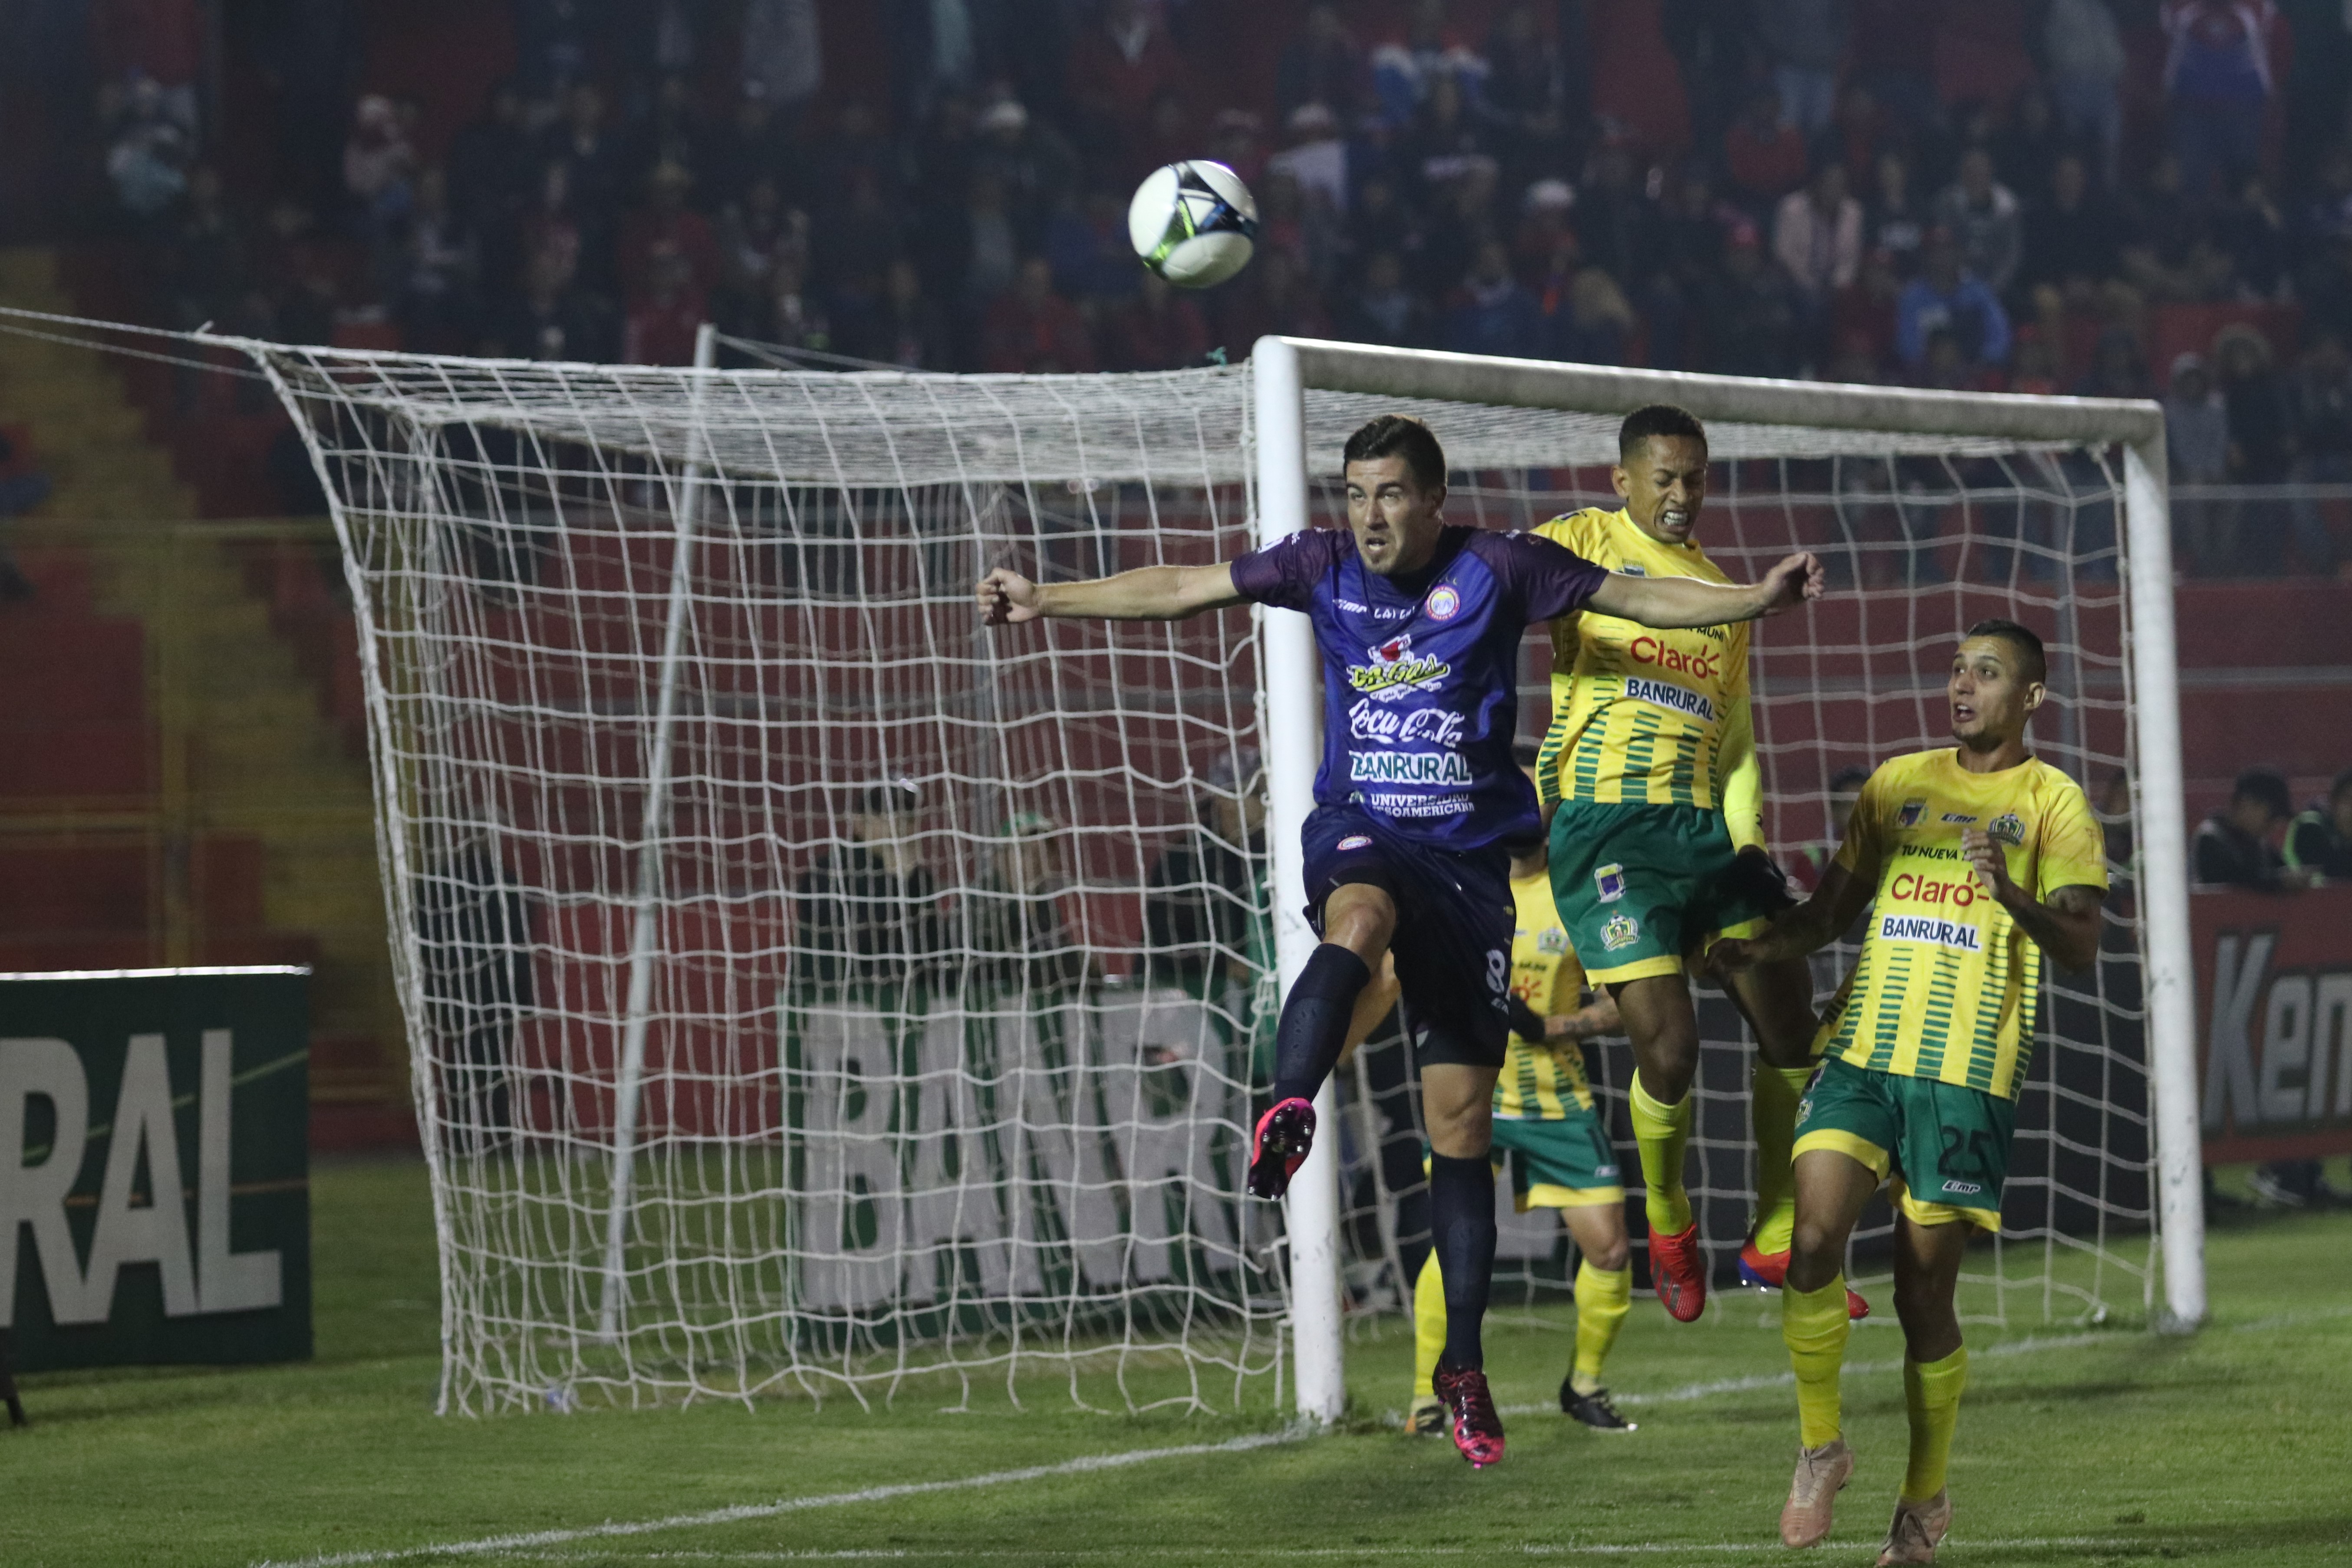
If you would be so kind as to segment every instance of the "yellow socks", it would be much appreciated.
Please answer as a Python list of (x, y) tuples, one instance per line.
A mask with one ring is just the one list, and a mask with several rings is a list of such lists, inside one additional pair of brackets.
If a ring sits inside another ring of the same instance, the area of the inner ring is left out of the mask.
[(1689, 1090), (1675, 1106), (1665, 1106), (1649, 1095), (1637, 1070), (1633, 1077), (1629, 1097), (1631, 1119), (1646, 1189), (1645, 1209), (1651, 1231), (1668, 1236), (1680, 1235), (1690, 1227), (1694, 1220), (1684, 1180), (1686, 1148), (1695, 1109)]
[(1795, 1205), (1790, 1164), (1798, 1108), (1813, 1069), (1774, 1068), (1759, 1058), (1752, 1065), (1751, 1118), (1756, 1156), (1757, 1200), (1755, 1238), (1758, 1250), (1769, 1255), (1788, 1251), (1792, 1245)]
[(1443, 1290), (1441, 1268), (1433, 1247), (1419, 1276), (1413, 1292), (1415, 1357), (1412, 1393), (1414, 1400), (1432, 1395), (1432, 1377), (1442, 1355), (1446, 1338), (1447, 1316)]
[[(1801, 1440), (1804, 1447), (1816, 1448), (1838, 1436), (1841, 1430), (1840, 1371), (1850, 1331), (1843, 1278), (1841, 1273), (1817, 1291), (1801, 1292), (1789, 1286), (1783, 1286), (1783, 1335), (1796, 1381), (1801, 1420)], [(1947, 1417), (1945, 1447), (1948, 1452), (1949, 1425)]]
[(1923, 1363), (1906, 1358), (1903, 1370), (1910, 1433), (1909, 1458), (1901, 1496), (1914, 1502), (1926, 1502), (1944, 1489), (1958, 1402), (1966, 1383), (1967, 1353), (1964, 1346), (1942, 1360)]
[(1580, 1260), (1574, 1287), (1577, 1319), (1575, 1351), (1570, 1381), (1575, 1393), (1587, 1395), (1602, 1386), (1601, 1368), (1630, 1309), (1633, 1276), (1630, 1265), (1612, 1271), (1598, 1270), (1589, 1259)]

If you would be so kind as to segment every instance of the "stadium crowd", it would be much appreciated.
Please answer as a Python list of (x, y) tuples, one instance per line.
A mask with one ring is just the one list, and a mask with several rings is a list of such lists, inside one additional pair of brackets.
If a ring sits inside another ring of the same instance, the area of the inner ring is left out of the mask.
[[(2352, 482), (2352, 16), (2334, 0), (1449, 0), (1237, 9), (1218, 0), (888, 0), (888, 95), (830, 89), (816, 0), (513, 1), (517, 68), (433, 158), (420, 151), (416, 104), (378, 94), (310, 112), (328, 147), (273, 190), (225, 189), (185, 90), (133, 74), (106, 89), (107, 170), (120, 221), (142, 240), (157, 317), (278, 337), (532, 356), (683, 363), (700, 321), (785, 348), (924, 368), (1015, 372), (1163, 369), (1202, 363), (1274, 331), (1599, 363), (1936, 386), (2163, 397), (2179, 480)], [(1126, 239), (1126, 195), (1148, 169), (1183, 155), (1223, 159), (1252, 184), (1263, 212), (1259, 258), (1236, 281), (1194, 297), (1138, 268)], [(2201, 564), (2227, 569), (2244, 551), (2231, 514), (2188, 502), (2184, 542)], [(2284, 527), (2305, 570), (2332, 569), (2337, 552), (2317, 508), (2302, 504)]]

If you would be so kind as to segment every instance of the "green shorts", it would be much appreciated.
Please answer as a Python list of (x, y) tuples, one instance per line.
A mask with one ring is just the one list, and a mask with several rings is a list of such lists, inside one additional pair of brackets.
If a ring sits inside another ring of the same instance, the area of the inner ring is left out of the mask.
[(1761, 930), (1772, 910), (1734, 885), (1738, 856), (1721, 812), (1687, 805), (1562, 801), (1552, 817), (1549, 859), (1555, 900), (1571, 942), (1592, 983), (1602, 984), (1680, 973), (1704, 942), (1717, 935), (1747, 936)]
[(1894, 1182), (1898, 1206), (1916, 1224), (1930, 1226), (1963, 1221), (1997, 1233), (2016, 1112), (2015, 1103), (1966, 1086), (1869, 1069), (1832, 1057), (1823, 1062), (1800, 1105), (1793, 1152), (1796, 1156), (1824, 1148), (1844, 1153)]
[(1625, 1194), (1618, 1161), (1599, 1112), (1580, 1110), (1564, 1119), (1522, 1120), (1497, 1117), (1493, 1121), (1492, 1160), (1497, 1174), (1509, 1172), (1517, 1213), (1538, 1208), (1562, 1209), (1622, 1204)]

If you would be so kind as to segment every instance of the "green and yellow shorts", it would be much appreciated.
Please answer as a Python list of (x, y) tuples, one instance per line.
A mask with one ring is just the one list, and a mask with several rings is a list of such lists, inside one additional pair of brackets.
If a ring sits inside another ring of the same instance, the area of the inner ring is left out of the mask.
[(1560, 801), (1551, 821), (1549, 858), (1555, 903), (1590, 982), (1601, 984), (1682, 972), (1716, 936), (1744, 937), (1762, 931), (1772, 911), (1739, 886), (1738, 856), (1721, 812), (1688, 805)]
[(1894, 1200), (1914, 1224), (1931, 1226), (1964, 1222), (1997, 1233), (2017, 1108), (2013, 1102), (1967, 1086), (1864, 1068), (1833, 1057), (1823, 1062), (1800, 1105), (1793, 1153), (1797, 1158), (1817, 1149), (1843, 1152), (1893, 1183)]
[[(1580, 1110), (1566, 1118), (1555, 1120), (1521, 1120), (1496, 1117), (1492, 1123), (1492, 1161), (1497, 1175), (1509, 1172), (1517, 1213), (1541, 1208), (1564, 1209), (1622, 1204), (1625, 1196), (1619, 1163), (1598, 1111)], [(1429, 1161), (1424, 1148), (1424, 1171)]]

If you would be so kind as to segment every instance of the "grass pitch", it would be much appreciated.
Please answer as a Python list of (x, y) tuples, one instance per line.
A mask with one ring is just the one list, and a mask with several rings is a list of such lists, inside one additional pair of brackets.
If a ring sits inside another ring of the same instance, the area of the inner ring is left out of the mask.
[[(1773, 1529), (1795, 1445), (1795, 1415), (1773, 1305), (1739, 1292), (1689, 1328), (1639, 1302), (1610, 1371), (1643, 1430), (1602, 1437), (1549, 1413), (1570, 1344), (1566, 1310), (1506, 1314), (1488, 1331), (1489, 1368), (1511, 1416), (1509, 1458), (1493, 1471), (1471, 1473), (1444, 1440), (1404, 1436), (1378, 1419), (1403, 1404), (1411, 1346), (1401, 1326), (1349, 1352), (1357, 1420), (1338, 1436), (1290, 1441), (1270, 1397), (1240, 1415), (1132, 1417), (1076, 1413), (1058, 1385), (1024, 1385), (1025, 1411), (981, 1387), (971, 1414), (946, 1415), (921, 1387), (870, 1411), (849, 1400), (465, 1420), (432, 1416), (438, 1322), (422, 1166), (324, 1166), (314, 1179), (319, 1360), (295, 1368), (51, 1374), (25, 1380), (35, 1426), (0, 1436), (0, 1563), (10, 1566), (357, 1562), (756, 1563), (843, 1557), (1008, 1563), (1479, 1563), (1535, 1558), (1741, 1565), (1780, 1554)], [(2314, 1215), (2219, 1226), (2210, 1253), (2214, 1322), (2185, 1341), (2127, 1330), (1970, 1331), (1973, 1358), (1951, 1475), (1957, 1518), (1947, 1563), (2347, 1563), (2352, 1552), (2352, 1215)], [(1896, 1332), (1865, 1325), (1849, 1352), (1846, 1430), (1862, 1463), (1822, 1563), (1870, 1563), (1901, 1475), (1905, 1443)]]

